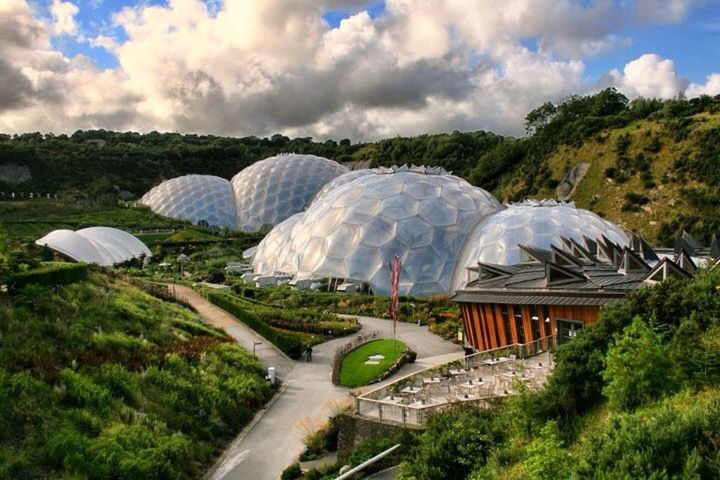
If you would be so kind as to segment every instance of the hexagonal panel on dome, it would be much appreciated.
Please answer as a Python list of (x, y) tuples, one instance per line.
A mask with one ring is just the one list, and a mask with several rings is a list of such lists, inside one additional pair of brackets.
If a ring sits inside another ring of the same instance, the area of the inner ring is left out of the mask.
[(312, 155), (284, 154), (259, 161), (241, 171), (231, 181), (236, 204), (236, 222), (239, 229), (246, 232), (265, 231), (270, 229), (292, 215), (305, 209), (311, 202), (314, 195), (329, 181), (346, 172), (347, 168), (332, 160)]
[(303, 212), (293, 215), (276, 226), (272, 231), (268, 233), (258, 245), (252, 259), (252, 264), (255, 272), (264, 275), (270, 275), (278, 271), (277, 260), (286, 243), (289, 241), (292, 230), (295, 225), (302, 218)]
[(520, 243), (548, 250), (553, 245), (561, 247), (561, 237), (572, 239), (582, 243), (584, 236), (596, 239), (603, 235), (621, 246), (628, 246), (628, 238), (621, 228), (589, 211), (577, 208), (573, 205), (551, 201), (535, 201), (531, 204), (528, 202), (512, 205), (506, 209), (490, 216), (480, 222), (467, 239), (458, 260), (456, 270), (453, 276), (453, 289), (459, 288), (470, 279), (467, 268), (480, 262), (503, 265), (513, 265), (520, 261)]
[(358, 178), (368, 175), (373, 175), (377, 174), (377, 169), (359, 169), (357, 170), (352, 170), (346, 173), (341, 174), (328, 182), (316, 193), (312, 201), (314, 202), (321, 198), (330, 191), (338, 187), (351, 182)]
[(373, 291), (379, 294), (389, 294), (389, 261), (397, 254), (403, 263), (399, 290), (404, 294), (434, 294), (449, 293), (455, 263), (466, 236), (484, 217), (504, 208), (491, 194), (445, 172), (427, 173), (425, 168), (413, 169), (380, 169), (374, 174), (361, 175), (350, 181), (330, 189), (317, 198), (294, 226), (287, 242), (275, 261), (282, 271), (302, 277), (312, 276), (342, 278), (369, 282)]
[(236, 213), (234, 199), (230, 182), (222, 178), (209, 175), (186, 175), (165, 181), (150, 190), (140, 199), (140, 203), (149, 206), (153, 212), (173, 218), (186, 220), (196, 224), (201, 221), (207, 221), (209, 225), (236, 229)]

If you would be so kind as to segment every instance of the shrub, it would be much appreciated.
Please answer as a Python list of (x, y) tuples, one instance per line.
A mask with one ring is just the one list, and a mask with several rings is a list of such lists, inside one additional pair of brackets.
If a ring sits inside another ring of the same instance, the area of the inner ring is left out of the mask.
[(102, 364), (94, 381), (98, 384), (108, 389), (115, 398), (123, 398), (127, 403), (132, 405), (136, 403), (137, 399), (136, 390), (138, 386), (137, 384), (136, 377), (121, 365), (117, 364)]
[(606, 356), (606, 367), (603, 377), (607, 384), (602, 391), (615, 409), (631, 409), (651, 400), (659, 398), (662, 394), (676, 390), (680, 384), (676, 367), (671, 360), (661, 339), (649, 326), (637, 316), (623, 332), (622, 336), (617, 336)]
[(398, 478), (408, 480), (414, 478), (428, 480), (464, 480), (470, 472), (484, 465), (491, 450), (495, 445), (503, 441), (504, 435), (502, 431), (494, 428), (493, 422), (494, 414), (489, 411), (469, 406), (460, 406), (430, 417), (425, 432), (421, 435), (413, 455), (402, 464)]
[(289, 466), (282, 472), (281, 476), (281, 480), (296, 480), (302, 478), (302, 471), (299, 463), (295, 462)]
[(71, 472), (83, 471), (85, 467), (85, 454), (91, 442), (88, 437), (71, 428), (66, 428), (53, 435), (48, 443), (48, 457), (53, 465)]
[(575, 474), (571, 478), (598, 479), (602, 478), (689, 479), (717, 478), (720, 455), (717, 433), (720, 429), (720, 399), (717, 391), (695, 396), (681, 395), (664, 401), (658, 406), (646, 410), (640, 409), (632, 413), (613, 414), (603, 427), (590, 433), (581, 441), (576, 458)]
[(92, 335), (92, 342), (99, 348), (109, 350), (122, 349), (134, 351), (147, 351), (149, 345), (148, 341), (135, 336), (131, 336), (121, 332), (113, 332), (109, 333), (97, 332)]
[(555, 368), (542, 392), (544, 405), (550, 418), (561, 420), (586, 411), (599, 403), (602, 399), (602, 390), (604, 383), (602, 376), (605, 366), (605, 354), (614, 334), (622, 332), (623, 328), (631, 322), (633, 316), (631, 304), (626, 303), (621, 305), (606, 306), (601, 309), (600, 317), (597, 322), (582, 329), (573, 341), (562, 344), (557, 348), (554, 356)]
[(539, 437), (532, 442), (528, 446), (526, 450), (528, 457), (524, 462), (524, 466), (528, 473), (530, 480), (552, 480), (570, 478), (572, 462), (572, 457), (563, 447), (559, 434), (558, 428), (556, 422), (548, 422), (542, 429)]
[(61, 371), (60, 376), (62, 382), (61, 397), (69, 404), (82, 407), (89, 407), (99, 411), (105, 411), (109, 409), (112, 397), (109, 391), (105, 388), (94, 383), (92, 379), (82, 374), (67, 368)]
[(90, 479), (125, 478), (166, 479), (182, 479), (189, 478), (195, 474), (192, 462), (192, 443), (182, 435), (153, 431), (142, 425), (126, 425), (120, 424), (104, 431), (98, 438), (94, 439), (87, 451), (89, 461), (87, 474)]
[(88, 269), (88, 265), (81, 263), (66, 263), (54, 262), (46, 264), (40, 268), (35, 269), (24, 272), (15, 273), (8, 278), (7, 285), (11, 292), (16, 292), (30, 284), (37, 284), (47, 286), (65, 285), (87, 279)]

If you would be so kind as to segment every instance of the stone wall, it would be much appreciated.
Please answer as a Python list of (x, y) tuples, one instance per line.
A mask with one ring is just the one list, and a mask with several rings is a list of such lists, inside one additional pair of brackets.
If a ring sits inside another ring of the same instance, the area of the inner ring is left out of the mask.
[(399, 433), (404, 429), (408, 429), (418, 431), (422, 431), (424, 427), (399, 423), (390, 421), (383, 421), (361, 417), (353, 413), (344, 413), (335, 418), (339, 427), (337, 454), (339, 460), (346, 461), (355, 447), (364, 442), (372, 439), (376, 439), (384, 437), (391, 437)]

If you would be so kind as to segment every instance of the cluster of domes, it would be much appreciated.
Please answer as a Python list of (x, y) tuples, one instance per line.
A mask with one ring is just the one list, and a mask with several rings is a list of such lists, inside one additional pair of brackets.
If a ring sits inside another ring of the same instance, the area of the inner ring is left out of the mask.
[(229, 181), (223, 178), (207, 175), (187, 175), (164, 181), (145, 194), (140, 201), (158, 214), (188, 221), (249, 232), (267, 231), (290, 216), (306, 209), (318, 191), (332, 179), (346, 172), (347, 168), (332, 160), (312, 155), (283, 154), (267, 158), (244, 169)]
[(131, 234), (115, 228), (105, 227), (92, 227), (74, 231), (62, 229), (52, 231), (35, 242), (36, 244), (47, 247), (73, 260), (105, 266), (109, 266), (136, 258), (152, 256), (150, 250), (137, 238)]
[(530, 200), (505, 207), (489, 193), (438, 167), (408, 166), (350, 170), (334, 161), (312, 155), (283, 154), (265, 159), (244, 169), (230, 181), (207, 175), (188, 175), (163, 182), (142, 197), (141, 202), (163, 215), (249, 232), (269, 231), (252, 256), (253, 270), (260, 275), (289, 274), (299, 278), (333, 278), (367, 283), (375, 293), (388, 293), (390, 289), (389, 262), (396, 256), (401, 259), (400, 292), (414, 295), (450, 294), (469, 280), (467, 269), (478, 262), (510, 265), (520, 261), (520, 244), (546, 249), (565, 238), (578, 240), (604, 237), (620, 246), (628, 245), (628, 238), (620, 228), (588, 211), (576, 208), (572, 203)]
[(628, 238), (620, 228), (588, 211), (576, 208), (572, 203), (530, 200), (505, 207), (490, 194), (441, 169), (404, 166), (400, 167), (359, 170), (339, 176), (319, 191), (307, 211), (294, 215), (274, 228), (259, 245), (252, 258), (253, 269), (257, 274), (268, 275), (277, 273), (290, 274), (298, 278), (335, 278), (368, 283), (373, 292), (386, 295), (390, 289), (390, 261), (396, 256), (401, 259), (400, 293), (414, 295), (449, 294), (468, 281), (467, 268), (482, 262), (508, 265), (520, 262), (519, 249), (520, 244), (544, 248), (560, 244), (563, 237), (582, 241), (583, 236), (593, 239), (604, 237), (621, 246), (628, 245)]

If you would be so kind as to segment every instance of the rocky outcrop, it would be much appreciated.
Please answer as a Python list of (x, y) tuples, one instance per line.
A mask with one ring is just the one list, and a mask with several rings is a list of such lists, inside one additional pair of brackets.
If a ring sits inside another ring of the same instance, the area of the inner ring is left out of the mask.
[(556, 193), (559, 200), (568, 201), (572, 196), (577, 186), (584, 177), (590, 167), (590, 163), (580, 163), (567, 172), (556, 189)]
[(19, 184), (31, 180), (31, 172), (27, 166), (20, 166), (13, 163), (7, 163), (5, 164), (0, 164), (0, 182), (3, 182), (11, 184)]

